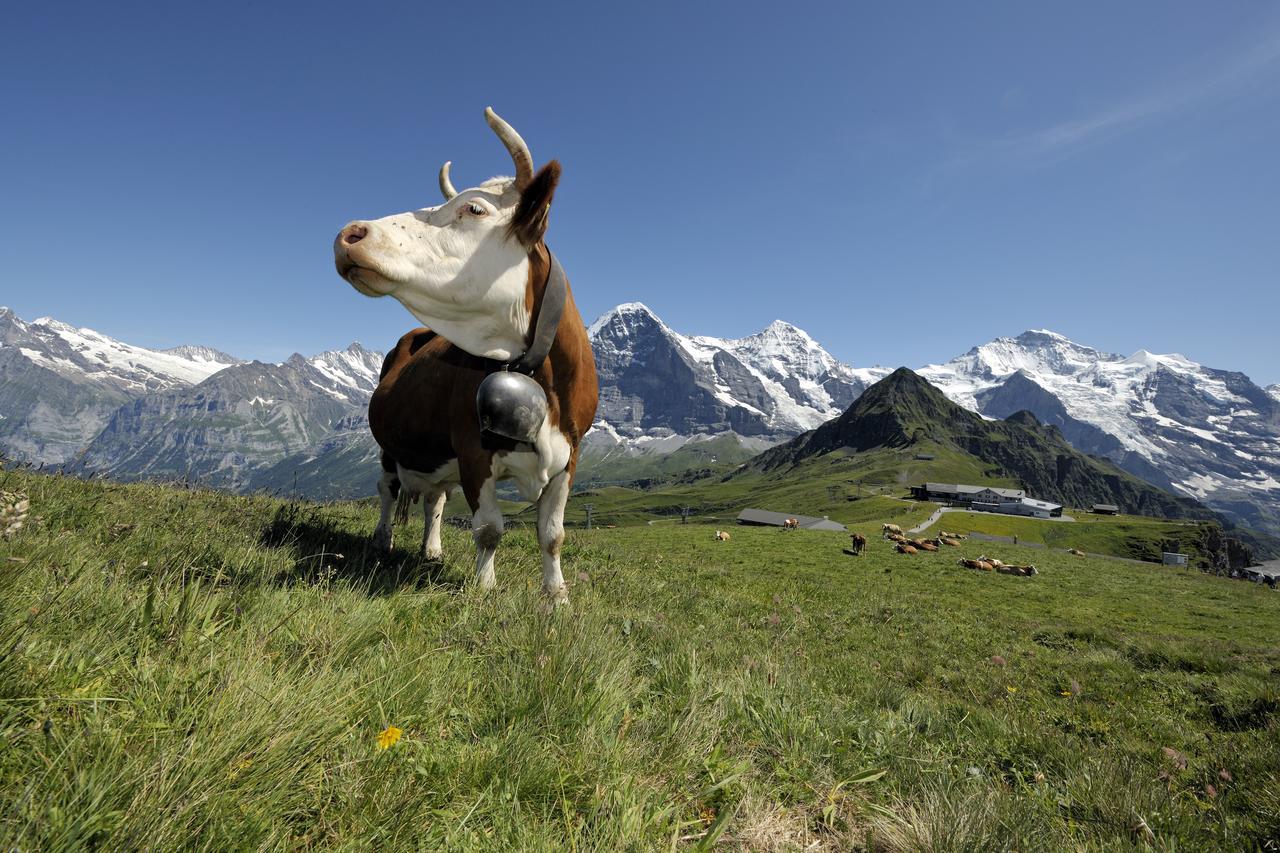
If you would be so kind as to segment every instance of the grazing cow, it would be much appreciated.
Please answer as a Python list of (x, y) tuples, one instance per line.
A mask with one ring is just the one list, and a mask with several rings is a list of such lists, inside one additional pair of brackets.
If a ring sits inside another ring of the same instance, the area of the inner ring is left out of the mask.
[(784, 530), (794, 530), (799, 529), (799, 519), (792, 517), (794, 518), (787, 518), (784, 522), (782, 526)]
[(920, 542), (916, 544), (917, 549), (929, 552), (934, 552), (938, 551), (938, 546), (931, 542)]
[[(426, 326), (405, 334), (387, 356), (368, 410), (371, 430), (382, 451), (381, 515), (373, 541), (381, 548), (392, 547), (393, 505), (402, 491), (425, 497), (428, 530), (423, 543), (427, 556), (439, 557), (439, 517), (448, 491), (460, 485), (471, 510), (478, 586), (485, 589), (495, 586), (494, 557), (504, 526), (496, 491), (498, 480), (513, 478), (525, 498), (538, 504), (538, 536), (543, 566), (542, 588), (554, 604), (568, 601), (560, 565), (564, 510), (583, 437), (593, 422), (597, 404), (597, 378), (589, 338), (560, 265), (544, 243), (548, 214), (562, 168), (554, 159), (535, 173), (530, 149), (509, 125), (488, 108), (485, 118), (515, 161), (515, 178), (494, 178), (461, 193), (453, 188), (447, 162), (438, 176), (444, 204), (344, 226), (333, 245), (339, 275), (366, 297), (393, 296)], [(519, 387), (519, 394), (483, 398), (490, 408), (479, 407), (481, 381), (509, 370), (496, 384)], [(506, 413), (500, 420), (487, 419), (483, 429), (478, 411)]]
[(731, 537), (727, 531), (723, 531), (717, 530), (715, 533), (715, 541), (729, 541)]
[(887, 538), (891, 534), (902, 534), (903, 532), (899, 525), (888, 523), (884, 523), (882, 527), (882, 536)]
[(1007, 565), (1002, 565), (995, 568), (995, 571), (1002, 574), (1025, 577), (1029, 577), (1037, 575), (1038, 571), (1034, 565), (1019, 566)]
[(953, 538), (945, 537), (941, 537), (938, 541), (942, 544), (949, 546), (955, 547), (959, 547), (960, 543), (959, 541)]
[(866, 537), (860, 533), (853, 533), (851, 536), (851, 550), (855, 556), (860, 556), (864, 553), (867, 542)]
[(1068, 553), (1075, 556), (1085, 556), (1084, 552), (1078, 549), (1074, 548), (1068, 549)]
[(991, 563), (981, 559), (962, 559), (959, 563), (967, 568), (988, 572), (993, 571), (994, 567)]
[(904, 543), (900, 543), (896, 546), (896, 550), (900, 553), (907, 554), (916, 554), (917, 550), (914, 546)]

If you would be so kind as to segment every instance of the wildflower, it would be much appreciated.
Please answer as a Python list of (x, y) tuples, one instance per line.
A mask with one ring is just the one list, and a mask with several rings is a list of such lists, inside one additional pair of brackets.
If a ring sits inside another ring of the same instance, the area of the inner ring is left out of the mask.
[(399, 741), (403, 733), (401, 728), (390, 725), (378, 735), (377, 742), (378, 749), (383, 750), (388, 749)]
[(1064, 697), (1069, 697), (1073, 695), (1070, 690), (1060, 690), (1060, 695)]
[(1006, 689), (1008, 693), (1013, 694), (1017, 692), (1017, 688), (1007, 684)]

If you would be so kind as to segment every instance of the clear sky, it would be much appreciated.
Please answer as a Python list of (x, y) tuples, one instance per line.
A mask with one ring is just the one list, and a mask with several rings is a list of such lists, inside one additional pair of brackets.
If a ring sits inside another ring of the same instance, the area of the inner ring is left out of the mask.
[(482, 119), (490, 103), (524, 135), (538, 163), (559, 157), (565, 169), (548, 233), (588, 321), (618, 302), (643, 301), (681, 332), (740, 337), (780, 317), (801, 326), (849, 364), (917, 365), (947, 359), (995, 336), (1046, 327), (1108, 351), (1172, 351), (1270, 383), (1280, 378), (1280, 6), (1263, 2), (929, 3), (356, 3), (28, 3), (6, 6), (0, 55), (0, 300), (28, 319), (47, 314), (147, 346), (206, 343), (238, 355), (273, 360), (359, 342), (381, 350), (415, 322), (397, 302), (362, 298), (333, 272), (330, 243), (344, 222), (437, 204), (436, 169), (451, 158), (458, 187), (511, 171), (509, 159)]

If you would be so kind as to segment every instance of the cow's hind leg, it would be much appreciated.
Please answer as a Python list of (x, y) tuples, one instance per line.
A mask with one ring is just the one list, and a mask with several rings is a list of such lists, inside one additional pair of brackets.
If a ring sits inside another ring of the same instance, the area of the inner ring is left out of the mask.
[(477, 557), (476, 583), (483, 590), (492, 589), (496, 584), (494, 563), (496, 550), (504, 530), (504, 523), (496, 495), (496, 478), (491, 476), (482, 483), (474, 492), (464, 485), (469, 504), (473, 511), (472, 525)]
[(422, 555), (426, 560), (439, 561), (443, 559), (441, 536), (442, 517), (448, 493), (448, 489), (442, 489), (438, 492), (427, 496), (424, 500), (424, 536), (422, 550)]
[(400, 490), (400, 482), (398, 476), (393, 472), (383, 472), (378, 484), (378, 491), (381, 503), (379, 521), (373, 536), (373, 545), (375, 549), (388, 552), (393, 548), (393, 533), (394, 511)]
[(543, 571), (542, 589), (554, 605), (568, 604), (568, 596), (561, 570), (561, 553), (564, 537), (563, 517), (570, 487), (570, 475), (567, 470), (551, 479), (538, 501), (538, 539), (542, 555)]

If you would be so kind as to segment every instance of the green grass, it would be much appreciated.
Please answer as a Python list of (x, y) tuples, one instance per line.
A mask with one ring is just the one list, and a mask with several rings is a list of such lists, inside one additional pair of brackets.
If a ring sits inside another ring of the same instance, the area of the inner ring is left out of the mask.
[[(733, 527), (730, 543), (712, 542), (711, 526), (668, 524), (570, 532), (564, 556), (574, 604), (550, 616), (539, 612), (539, 561), (531, 529), (515, 528), (500, 548), (497, 590), (485, 596), (465, 585), (473, 555), (465, 532), (446, 529), (444, 566), (423, 564), (405, 550), (382, 562), (364, 550), (376, 516), (369, 504), (307, 505), (145, 485), (119, 486), (9, 473), (2, 488), (28, 493), (36, 520), (0, 547), (0, 844), (6, 849), (236, 849), (304, 847), (593, 850), (670, 848), (712, 842), (750, 849), (1041, 849), (1126, 848), (1148, 840), (1165, 849), (1252, 849), (1280, 835), (1280, 596), (1264, 588), (1183, 571), (986, 543), (906, 558), (874, 539), (864, 559), (842, 557), (843, 535)], [(953, 563), (980, 550), (1041, 567), (1031, 580), (963, 570)], [(903, 502), (870, 497), (848, 504), (862, 525)], [(389, 724), (403, 729), (403, 739), (383, 752), (376, 737)], [(399, 538), (410, 545), (421, 535), (416, 521)]]
[(1209, 562), (1201, 547), (1206, 523), (1181, 520), (1167, 520), (1124, 515), (1114, 516), (1094, 515), (1085, 510), (1069, 508), (1065, 513), (1075, 518), (1075, 522), (1049, 521), (986, 513), (946, 513), (928, 530), (930, 534), (943, 530), (962, 533), (976, 532), (1004, 536), (1016, 536), (1020, 542), (1043, 544), (1053, 548), (1077, 548), (1088, 552), (1158, 562), (1163, 551), (1186, 553), (1193, 564), (1202, 563), (1208, 567)]

